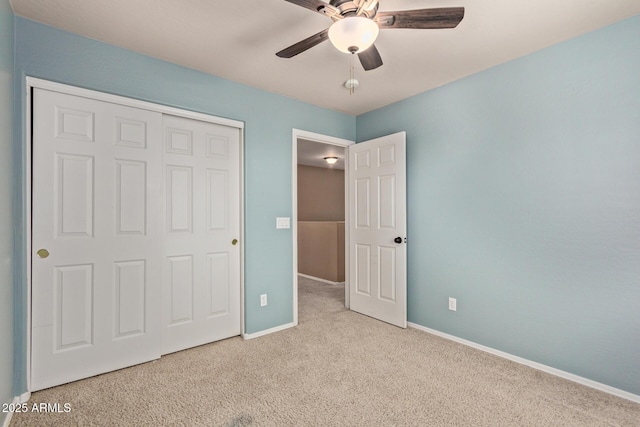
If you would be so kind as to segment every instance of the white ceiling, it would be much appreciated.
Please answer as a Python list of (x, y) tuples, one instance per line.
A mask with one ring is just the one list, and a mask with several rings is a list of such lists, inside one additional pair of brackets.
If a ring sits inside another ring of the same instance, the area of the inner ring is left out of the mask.
[(576, 36), (640, 13), (640, 0), (380, 0), (380, 11), (459, 6), (465, 7), (465, 17), (456, 29), (424, 30), (390, 29), (382, 30), (376, 44), (384, 62), (382, 67), (365, 73), (356, 59), (355, 72), (361, 85), (353, 96), (341, 85), (349, 76), (349, 55), (339, 52), (327, 41), (291, 59), (277, 58), (276, 52), (329, 26), (332, 21), (327, 17), (282, 0), (11, 0), (14, 11), (18, 15), (75, 33), (261, 89), (346, 113), (357, 115), (389, 104)]

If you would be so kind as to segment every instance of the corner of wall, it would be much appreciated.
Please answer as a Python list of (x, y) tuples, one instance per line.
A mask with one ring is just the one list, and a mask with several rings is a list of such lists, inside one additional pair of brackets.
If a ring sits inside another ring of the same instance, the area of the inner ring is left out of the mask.
[[(3, 237), (0, 242), (0, 403), (9, 403), (14, 401), (13, 379), (14, 375), (14, 340), (13, 333), (14, 317), (13, 296), (14, 276), (13, 272), (14, 254), (14, 184), (14, 169), (13, 165), (14, 151), (14, 118), (13, 114), (14, 102), (14, 56), (15, 52), (14, 39), (14, 16), (9, 0), (0, 0), (0, 233)], [(11, 417), (8, 413), (0, 412), (0, 421), (1, 425), (7, 425)]]

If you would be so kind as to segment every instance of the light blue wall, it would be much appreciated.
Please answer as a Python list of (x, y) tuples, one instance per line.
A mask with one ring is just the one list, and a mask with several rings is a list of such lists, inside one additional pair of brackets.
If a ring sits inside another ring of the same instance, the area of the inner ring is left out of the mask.
[[(408, 131), (408, 315), (410, 321), (640, 395), (640, 16), (603, 29), (358, 117), (356, 140), (360, 141), (402, 130)], [(457, 313), (447, 310), (447, 297), (457, 297)]]
[[(12, 202), (14, 189), (13, 148), (13, 73), (14, 65), (14, 16), (8, 0), (0, 0), (0, 403), (7, 403), (12, 401), (14, 396), (13, 389), (13, 266), (14, 259), (13, 234), (14, 225), (13, 220), (13, 212), (14, 206)], [(2, 425), (7, 414), (0, 412), (0, 425)]]
[[(292, 127), (348, 139), (355, 139), (355, 117), (339, 113), (252, 88), (55, 29), (16, 16), (16, 83), (20, 91), (24, 94), (24, 79), (26, 75), (234, 119), (245, 121), (245, 248), (246, 332), (252, 333), (292, 322), (292, 236), (290, 230), (275, 230), (275, 217), (292, 215), (291, 174)], [(16, 321), (25, 329), (25, 294), (21, 283), (17, 303)], [(259, 308), (259, 294), (269, 294), (269, 306)], [(25, 344), (18, 335), (18, 356), (23, 357)], [(19, 375), (23, 378), (24, 366), (20, 366)]]

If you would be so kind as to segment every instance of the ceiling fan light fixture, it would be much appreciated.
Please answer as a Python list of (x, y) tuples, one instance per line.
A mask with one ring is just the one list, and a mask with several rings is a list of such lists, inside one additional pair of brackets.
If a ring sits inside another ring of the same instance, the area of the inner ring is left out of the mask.
[(338, 158), (336, 157), (330, 156), (332, 157), (325, 157), (323, 158), (327, 163), (331, 165), (335, 164), (338, 160)]
[(328, 36), (333, 45), (342, 52), (349, 53), (363, 52), (375, 42), (379, 32), (379, 28), (376, 22), (368, 18), (360, 16), (348, 16), (341, 20), (334, 22), (329, 29)]

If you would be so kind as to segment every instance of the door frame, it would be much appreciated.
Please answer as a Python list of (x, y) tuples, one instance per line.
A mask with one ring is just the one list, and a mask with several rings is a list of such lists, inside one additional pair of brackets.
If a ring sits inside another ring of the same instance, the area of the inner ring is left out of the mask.
[(245, 314), (244, 261), (245, 255), (244, 244), (245, 227), (244, 204), (244, 132), (245, 122), (237, 120), (219, 117), (207, 114), (163, 105), (112, 94), (86, 89), (32, 77), (26, 75), (25, 132), (25, 143), (26, 147), (23, 167), (25, 172), (25, 217), (27, 221), (24, 229), (26, 242), (24, 255), (26, 260), (24, 273), (27, 281), (26, 357), (26, 380), (28, 393), (32, 392), (31, 381), (31, 351), (32, 261), (32, 177), (32, 159), (33, 151), (32, 128), (33, 124), (32, 109), (32, 97), (33, 89), (38, 88), (92, 99), (161, 113), (235, 128), (239, 129), (240, 135), (239, 157), (240, 203), (239, 209), (240, 215), (240, 314), (241, 336), (245, 336)]
[[(292, 219), (293, 269), (293, 326), (298, 326), (298, 224), (297, 220), (298, 216), (297, 184), (298, 176), (297, 172), (298, 148), (298, 139), (303, 139), (324, 144), (338, 146), (345, 148), (345, 183), (345, 230), (348, 230), (349, 220), (349, 209), (348, 152), (348, 147), (355, 144), (355, 141), (330, 136), (293, 128), (292, 135)], [(348, 310), (350, 306), (349, 295), (349, 254), (348, 250), (349, 246), (349, 237), (345, 231), (345, 306)]]

